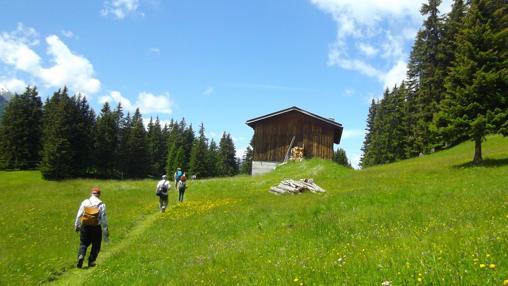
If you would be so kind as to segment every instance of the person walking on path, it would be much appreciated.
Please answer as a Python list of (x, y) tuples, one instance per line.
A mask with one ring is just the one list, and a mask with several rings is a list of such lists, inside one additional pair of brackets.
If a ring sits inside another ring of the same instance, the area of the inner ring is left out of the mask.
[(186, 190), (186, 177), (185, 172), (179, 179), (178, 184), (177, 182), (177, 187), (179, 194), (178, 202), (183, 202), (185, 190)]
[(92, 188), (90, 198), (84, 200), (79, 207), (74, 224), (76, 232), (80, 232), (80, 244), (78, 252), (77, 268), (82, 268), (83, 263), (87, 250), (88, 246), (92, 245), (88, 261), (88, 267), (93, 267), (97, 264), (95, 262), (100, 251), (102, 239), (103, 235), (106, 241), (109, 236), (108, 226), (106, 212), (106, 205), (100, 200), (101, 190), (97, 187)]
[(180, 167), (178, 167), (176, 172), (174, 174), (175, 188), (177, 188), (179, 180), (180, 180), (180, 178), (183, 174), (183, 173)]
[(156, 187), (156, 195), (159, 196), (159, 208), (161, 213), (165, 212), (166, 209), (168, 205), (168, 193), (170, 188), (170, 184), (168, 180), (166, 175), (163, 175), (161, 180), (158, 183)]

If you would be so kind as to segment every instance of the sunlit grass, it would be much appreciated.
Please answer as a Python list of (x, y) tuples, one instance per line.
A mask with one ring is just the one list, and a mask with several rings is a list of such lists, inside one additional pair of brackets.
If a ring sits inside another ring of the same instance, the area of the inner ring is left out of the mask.
[[(62, 284), (73, 285), (83, 283), (77, 276), (86, 272), (87, 284), (96, 285), (339, 285), (379, 285), (388, 280), (394, 285), (501, 285), (508, 277), (508, 138), (490, 137), (484, 147), (484, 155), (490, 162), (485, 166), (471, 168), (466, 163), (472, 159), (472, 144), (468, 143), (432, 155), (360, 171), (346, 169), (327, 161), (311, 160), (284, 166), (265, 176), (190, 181), (183, 204), (176, 204), (177, 192), (170, 193), (170, 207), (165, 214), (157, 213), (157, 199), (154, 194), (155, 181), (109, 181), (73, 180), (55, 183), (42, 181), (36, 172), (0, 173), (2, 199), (0, 208), (11, 215), (0, 218), (0, 224), (5, 231), (1, 241), (0, 284), (34, 283), (55, 279)], [(72, 221), (79, 203), (94, 184), (103, 188), (112, 228), (112, 242), (103, 248), (96, 268), (92, 270), (68, 271), (60, 276), (54, 273), (73, 266), (79, 238), (72, 232)], [(285, 178), (297, 179), (311, 177), (328, 193), (279, 196), (268, 193), (268, 188)]]

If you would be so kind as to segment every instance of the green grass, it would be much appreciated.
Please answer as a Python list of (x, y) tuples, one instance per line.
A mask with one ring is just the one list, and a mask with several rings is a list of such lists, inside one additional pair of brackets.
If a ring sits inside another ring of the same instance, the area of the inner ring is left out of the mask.
[[(62, 285), (132, 285), (377, 285), (391, 280), (393, 285), (501, 285), (508, 277), (508, 138), (489, 137), (484, 146), (485, 166), (469, 167), (473, 149), (472, 143), (461, 144), (452, 149), (419, 158), (359, 171), (348, 170), (328, 161), (312, 160), (286, 165), (269, 174), (257, 177), (240, 176), (233, 178), (190, 181), (185, 203), (176, 206), (176, 192), (171, 193), (170, 208), (166, 214), (157, 213), (157, 199), (154, 195), (155, 181), (116, 181), (72, 180), (60, 182), (43, 182), (37, 172), (0, 172), (1, 211), (0, 227), (5, 231), (0, 240), (0, 285), (33, 284), (52, 281)], [(111, 243), (103, 246), (96, 268), (79, 270), (73, 268), (79, 240), (73, 229), (73, 218), (80, 202), (94, 185), (100, 186), (108, 209), (111, 231)], [(284, 178), (297, 178), (312, 177), (328, 193), (290, 196), (276, 196), (266, 191)]]

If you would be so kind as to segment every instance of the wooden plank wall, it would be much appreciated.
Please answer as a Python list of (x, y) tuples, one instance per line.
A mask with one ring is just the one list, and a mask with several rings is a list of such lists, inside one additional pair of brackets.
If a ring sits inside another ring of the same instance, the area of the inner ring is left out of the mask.
[(292, 138), (296, 136), (293, 146), (304, 146), (304, 154), (305, 158), (318, 157), (325, 159), (332, 159), (333, 155), (333, 145), (334, 131), (332, 127), (314, 118), (298, 112), (294, 111), (261, 121), (255, 126), (254, 141), (254, 161), (283, 161)]

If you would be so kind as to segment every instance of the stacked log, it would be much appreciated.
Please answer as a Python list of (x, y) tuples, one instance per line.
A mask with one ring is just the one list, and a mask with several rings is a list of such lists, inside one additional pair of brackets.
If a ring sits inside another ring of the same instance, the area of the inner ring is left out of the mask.
[(279, 195), (284, 194), (297, 194), (308, 191), (315, 193), (322, 193), (326, 191), (314, 183), (313, 179), (300, 179), (299, 181), (287, 179), (280, 182), (278, 186), (272, 186), (269, 192)]
[(301, 161), (303, 160), (304, 156), (304, 149), (305, 148), (296, 146), (291, 149), (291, 155), (290, 160)]

